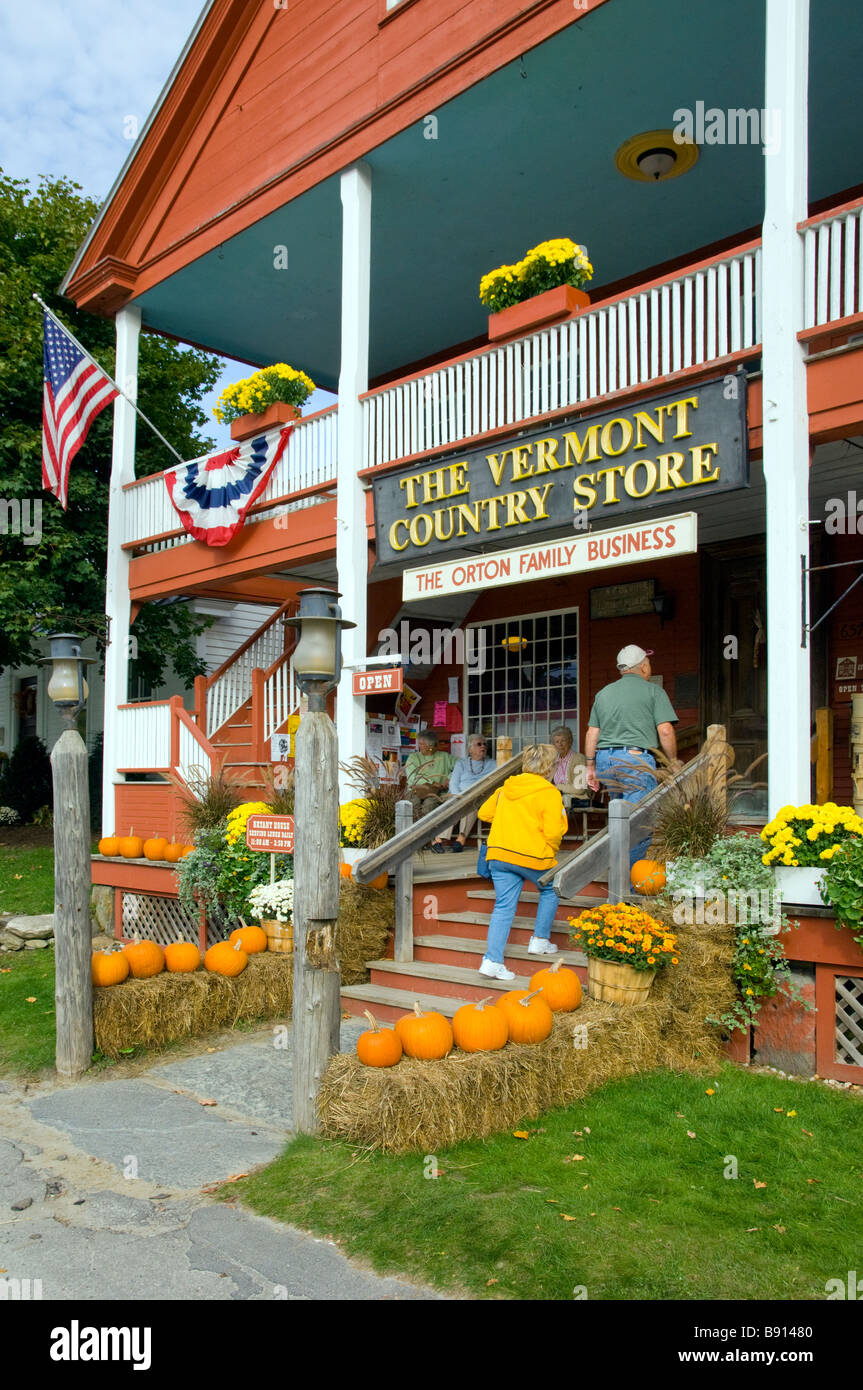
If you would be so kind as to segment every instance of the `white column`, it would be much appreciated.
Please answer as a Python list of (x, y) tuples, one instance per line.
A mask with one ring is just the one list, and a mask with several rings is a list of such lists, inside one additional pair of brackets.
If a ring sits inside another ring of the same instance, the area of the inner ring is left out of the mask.
[[(111, 835), (115, 828), (115, 785), (118, 780), (116, 769), (122, 762), (117, 708), (127, 702), (128, 686), (130, 610), (129, 575), (129, 555), (123, 548), (126, 495), (123, 491), (123, 483), (134, 481), (136, 414), (130, 402), (118, 396), (114, 402), (112, 464), (109, 499), (106, 588), (106, 614), (109, 620), (109, 642), (105, 659), (102, 816), (102, 835)], [(141, 312), (136, 306), (126, 306), (116, 314), (116, 359), (115, 380), (134, 402), (137, 398), (138, 358)]]
[[(342, 230), (341, 360), (338, 393), (337, 553), (338, 585), (344, 617), (358, 626), (342, 635), (342, 657), (344, 666), (354, 666), (367, 655), (367, 592), (368, 552), (366, 522), (366, 495), (357, 473), (364, 465), (362, 404), (357, 397), (368, 389), (371, 206), (371, 183), (369, 167), (359, 162), (341, 174)], [(337, 725), (340, 764), (365, 751), (365, 701), (351, 695), (351, 669), (343, 673), (337, 696)], [(340, 799), (345, 800), (356, 794), (340, 774)]]
[(763, 355), (763, 457), (766, 493), (768, 680), (768, 778), (770, 815), (785, 805), (810, 802), (810, 665), (808, 648), (801, 648), (801, 556), (809, 558), (809, 441), (806, 370), (797, 333), (803, 326), (804, 286), (803, 242), (796, 225), (807, 217), (808, 151), (808, 68), (809, 0), (766, 0), (765, 109), (772, 122), (779, 120), (779, 138), (765, 155), (765, 216), (763, 230), (761, 320)]

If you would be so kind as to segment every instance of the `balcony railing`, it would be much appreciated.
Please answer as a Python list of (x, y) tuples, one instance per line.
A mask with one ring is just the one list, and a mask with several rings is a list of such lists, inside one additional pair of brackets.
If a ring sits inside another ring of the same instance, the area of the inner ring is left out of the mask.
[(804, 239), (804, 282), (805, 288), (804, 325), (807, 330), (863, 313), (863, 199), (853, 203), (809, 220), (800, 228)]
[[(337, 408), (332, 407), (296, 423), (288, 447), (277, 464), (261, 498), (248, 515), (247, 525), (311, 505), (320, 500), (317, 493), (336, 479), (337, 439)], [(158, 473), (125, 485), (124, 548), (150, 552), (186, 543), (192, 539), (181, 527), (167, 490), (164, 473)]]

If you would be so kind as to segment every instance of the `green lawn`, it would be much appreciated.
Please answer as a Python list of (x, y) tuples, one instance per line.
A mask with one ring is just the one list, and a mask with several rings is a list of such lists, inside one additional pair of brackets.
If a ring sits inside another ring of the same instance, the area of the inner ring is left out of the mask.
[(54, 1065), (55, 1033), (54, 990), (54, 949), (50, 947), (42, 950), (28, 950), (0, 954), (0, 1074), (31, 1075)]
[(54, 908), (53, 849), (49, 846), (37, 848), (23, 848), (0, 846), (0, 912), (19, 914), (38, 914), (52, 912)]
[(826, 1280), (863, 1267), (863, 1111), (861, 1098), (814, 1083), (797, 1083), (724, 1065), (713, 1078), (658, 1072), (608, 1085), (577, 1106), (524, 1124), (527, 1140), (506, 1136), (462, 1144), (436, 1156), (440, 1176), (428, 1179), (433, 1160), (425, 1156), (394, 1158), (357, 1151), (349, 1145), (301, 1137), (267, 1168), (222, 1191), (261, 1212), (338, 1240), (345, 1253), (365, 1259), (380, 1273), (402, 1273), (457, 1294), (486, 1298), (571, 1300), (579, 1286), (590, 1300), (824, 1299)]

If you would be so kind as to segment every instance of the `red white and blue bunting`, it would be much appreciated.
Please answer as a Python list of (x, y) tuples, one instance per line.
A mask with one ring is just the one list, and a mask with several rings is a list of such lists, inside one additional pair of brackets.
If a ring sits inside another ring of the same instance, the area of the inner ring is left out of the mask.
[(199, 461), (191, 462), (164, 474), (169, 496), (185, 530), (197, 540), (211, 547), (226, 546), (242, 527), (249, 509), (264, 490), (287, 445), (292, 427), (290, 423), (277, 434), (264, 434), (244, 442), (232, 449)]

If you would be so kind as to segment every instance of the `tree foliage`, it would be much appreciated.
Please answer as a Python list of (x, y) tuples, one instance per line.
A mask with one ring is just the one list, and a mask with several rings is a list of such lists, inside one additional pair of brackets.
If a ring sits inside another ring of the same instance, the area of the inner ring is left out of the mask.
[[(114, 375), (114, 322), (80, 312), (57, 289), (99, 207), (68, 179), (42, 179), (37, 187), (0, 175), (0, 501), (6, 502), (0, 518), (11, 519), (8, 503), (25, 504), (31, 531), (35, 502), (41, 502), (41, 538), (14, 533), (12, 524), (0, 536), (0, 668), (32, 662), (38, 653), (40, 636), (58, 625), (103, 638), (108, 505), (113, 411), (110, 406), (97, 417), (71, 467), (67, 511), (41, 486), (42, 310), (31, 294), (38, 293), (110, 375)], [(219, 359), (144, 333), (140, 343), (138, 405), (184, 458), (192, 458), (212, 447), (212, 440), (201, 432), (208, 422), (199, 402), (219, 377)], [(182, 603), (146, 605), (132, 630), (138, 642), (137, 671), (155, 685), (162, 683), (169, 662), (187, 685), (202, 668), (195, 655), (194, 637), (208, 625)], [(135, 474), (143, 476), (172, 465), (172, 456), (152, 432), (138, 420)]]

